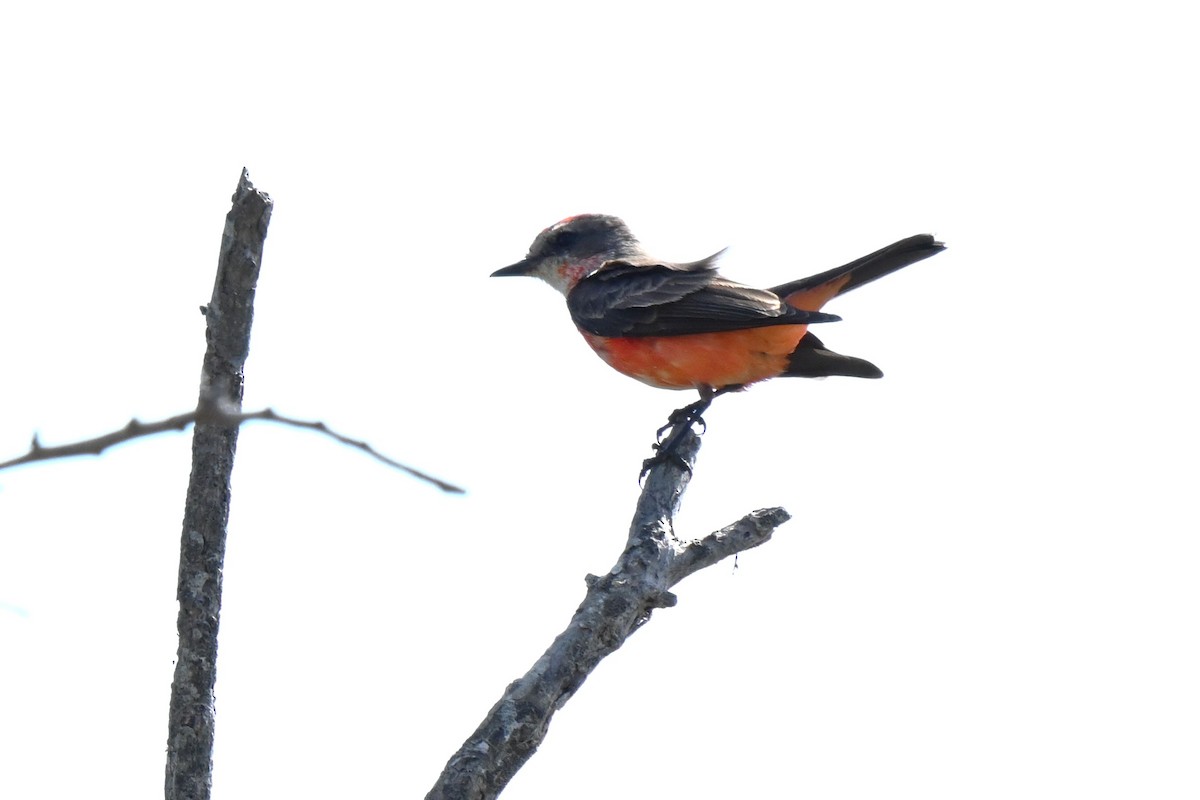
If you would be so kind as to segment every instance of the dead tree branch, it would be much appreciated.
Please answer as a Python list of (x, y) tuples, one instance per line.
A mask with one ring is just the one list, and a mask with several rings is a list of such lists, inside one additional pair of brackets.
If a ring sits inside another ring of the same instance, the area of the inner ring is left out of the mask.
[[(489, 800), (497, 796), (543, 741), (553, 714), (564, 705), (604, 657), (619, 648), (634, 631), (648, 621), (654, 609), (674, 606), (677, 597), (669, 590), (685, 577), (720, 560), (768, 541), (776, 528), (791, 517), (782, 507), (754, 511), (736, 522), (701, 539), (685, 541), (675, 536), (674, 517), (691, 475), (691, 468), (665, 459), (650, 469), (636, 509), (625, 549), (609, 573), (601, 577), (588, 575), (586, 597), (566, 628), (524, 676), (510, 684), (480, 726), (451, 758), (425, 800)], [(681, 438), (675, 452), (692, 466), (700, 446), (699, 437), (689, 430)]]
[(171, 431), (179, 431), (194, 423), (236, 427), (248, 421), (265, 421), (318, 432), (341, 443), (361, 450), (383, 463), (429, 483), (446, 492), (464, 493), (462, 488), (392, 459), (378, 451), (365, 441), (353, 439), (332, 430), (323, 422), (302, 420), (281, 415), (269, 408), (253, 412), (242, 412), (223, 409), (210, 399), (203, 399), (201, 405), (195, 410), (157, 421), (145, 422), (133, 419), (122, 429), (89, 439), (58, 446), (44, 446), (34, 437), (29, 451), (21, 456), (0, 463), (0, 470), (34, 462), (85, 455), (98, 455), (110, 447), (139, 438)]
[[(192, 469), (185, 503), (178, 582), (178, 651), (170, 701), (165, 786), (166, 800), (206, 800), (210, 797), (214, 724), (214, 688), (225, 541), (231, 492), (231, 477), (239, 427), (223, 422), (200, 422), (194, 428)], [(204, 358), (198, 407), (212, 406), (240, 412), (243, 393), (243, 369), (248, 354), (256, 285), (273, 204), (268, 194), (255, 190), (244, 168), (225, 223), (212, 299), (205, 312), (207, 349)]]

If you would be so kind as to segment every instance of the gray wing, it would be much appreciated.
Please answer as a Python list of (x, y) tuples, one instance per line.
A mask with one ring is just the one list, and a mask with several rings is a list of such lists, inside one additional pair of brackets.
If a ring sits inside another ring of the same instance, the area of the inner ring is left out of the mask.
[(719, 276), (714, 269), (718, 254), (703, 260), (686, 264), (619, 261), (610, 262), (578, 283), (568, 295), (567, 301), (573, 320), (580, 329), (598, 336), (621, 337), (671, 336), (725, 331), (784, 324), (804, 324), (838, 320), (837, 316), (799, 310), (785, 304), (772, 292), (742, 285)]

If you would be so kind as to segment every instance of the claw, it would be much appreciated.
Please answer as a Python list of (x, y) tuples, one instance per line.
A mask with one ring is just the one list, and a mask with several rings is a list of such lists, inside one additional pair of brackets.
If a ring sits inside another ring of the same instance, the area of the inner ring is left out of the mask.
[[(701, 392), (700, 399), (690, 404), (675, 410), (669, 415), (667, 423), (656, 430), (656, 440), (652, 447), (657, 453), (643, 462), (639, 478), (639, 484), (654, 466), (669, 460), (687, 472), (691, 473), (691, 465), (674, 452), (684, 434), (695, 425), (700, 425), (699, 435), (707, 432), (707, 425), (702, 415), (708, 408), (714, 398), (729, 391), (739, 391), (744, 387), (731, 385), (717, 390), (705, 387)], [(671, 433), (664, 439), (664, 435), (667, 431)]]
[[(656, 441), (652, 446), (656, 454), (643, 462), (640, 478), (644, 478), (652, 467), (665, 461), (671, 461), (684, 470), (691, 473), (691, 465), (674, 451), (685, 433), (697, 423), (701, 424), (701, 434), (708, 429), (700, 414), (707, 406), (709, 401), (705, 400), (672, 412), (667, 423), (656, 432)], [(670, 433), (664, 441), (663, 433), (670, 429)]]
[(701, 415), (711, 403), (711, 398), (702, 398), (702, 399), (675, 410), (669, 415), (667, 423), (656, 431), (656, 442), (662, 442), (664, 432), (671, 429), (677, 429), (682, 425), (683, 429), (689, 428), (693, 425), (698, 423), (701, 427), (700, 433), (704, 433), (707, 429), (706, 423)]

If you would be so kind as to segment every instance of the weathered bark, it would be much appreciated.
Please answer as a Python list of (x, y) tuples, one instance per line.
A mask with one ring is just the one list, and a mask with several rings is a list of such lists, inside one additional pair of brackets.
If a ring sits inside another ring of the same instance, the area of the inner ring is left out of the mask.
[[(486, 800), (496, 797), (542, 742), (554, 712), (564, 705), (603, 658), (620, 647), (631, 634), (649, 619), (654, 609), (673, 606), (677, 598), (668, 590), (685, 577), (724, 558), (768, 541), (776, 527), (790, 518), (782, 507), (755, 511), (738, 521), (699, 540), (683, 541), (675, 536), (673, 519), (691, 475), (691, 469), (665, 459), (650, 471), (636, 509), (625, 550), (609, 573), (601, 577), (587, 576), (587, 595), (564, 631), (524, 676), (510, 684), (482, 723), (447, 764), (426, 800)], [(689, 431), (682, 434), (676, 452), (693, 465), (700, 446), (699, 437)]]
[[(166, 800), (206, 800), (210, 797), (214, 724), (214, 686), (223, 568), (232, 471), (238, 433), (237, 424), (200, 422), (194, 428), (192, 469), (185, 503), (178, 582), (178, 649), (170, 702), (165, 787)], [(207, 351), (204, 358), (198, 407), (240, 412), (243, 393), (243, 368), (248, 354), (256, 283), (273, 204), (268, 195), (255, 189), (243, 169), (225, 225), (211, 303), (203, 309), (207, 322)]]

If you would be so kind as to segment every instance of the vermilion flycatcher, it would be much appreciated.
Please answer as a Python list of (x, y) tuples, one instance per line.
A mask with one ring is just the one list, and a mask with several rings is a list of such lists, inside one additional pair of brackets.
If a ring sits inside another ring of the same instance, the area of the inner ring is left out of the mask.
[(667, 389), (698, 389), (702, 398), (689, 415), (694, 418), (718, 394), (771, 378), (783, 376), (809, 377), (844, 376), (878, 379), (883, 373), (868, 361), (831, 352), (806, 326), (841, 319), (819, 311), (831, 298), (941, 251), (945, 247), (927, 234), (913, 236), (837, 268), (764, 291), (736, 283), (717, 274), (716, 263), (723, 251), (693, 263), (666, 262), (648, 256), (623, 222), (614, 216), (587, 214), (567, 218), (540, 232), (523, 261), (493, 272), (493, 276), (535, 275), (564, 294), (573, 322), (596, 353), (616, 370), (650, 385)]
[(717, 395), (763, 380), (783, 376), (808, 377), (843, 376), (879, 378), (883, 373), (869, 361), (832, 352), (806, 327), (813, 323), (836, 321), (841, 318), (819, 311), (829, 299), (945, 249), (928, 234), (912, 236), (838, 268), (765, 290), (736, 283), (717, 274), (716, 263), (723, 250), (702, 260), (686, 263), (665, 262), (648, 256), (620, 218), (591, 214), (569, 217), (540, 232), (523, 260), (494, 272), (492, 276), (538, 276), (565, 295), (572, 320), (595, 352), (616, 370), (657, 388), (699, 390), (700, 400), (673, 412), (659, 434), (672, 427), (670, 437), (655, 446), (659, 454), (643, 463), (642, 475), (666, 456), (691, 469), (673, 450)]

